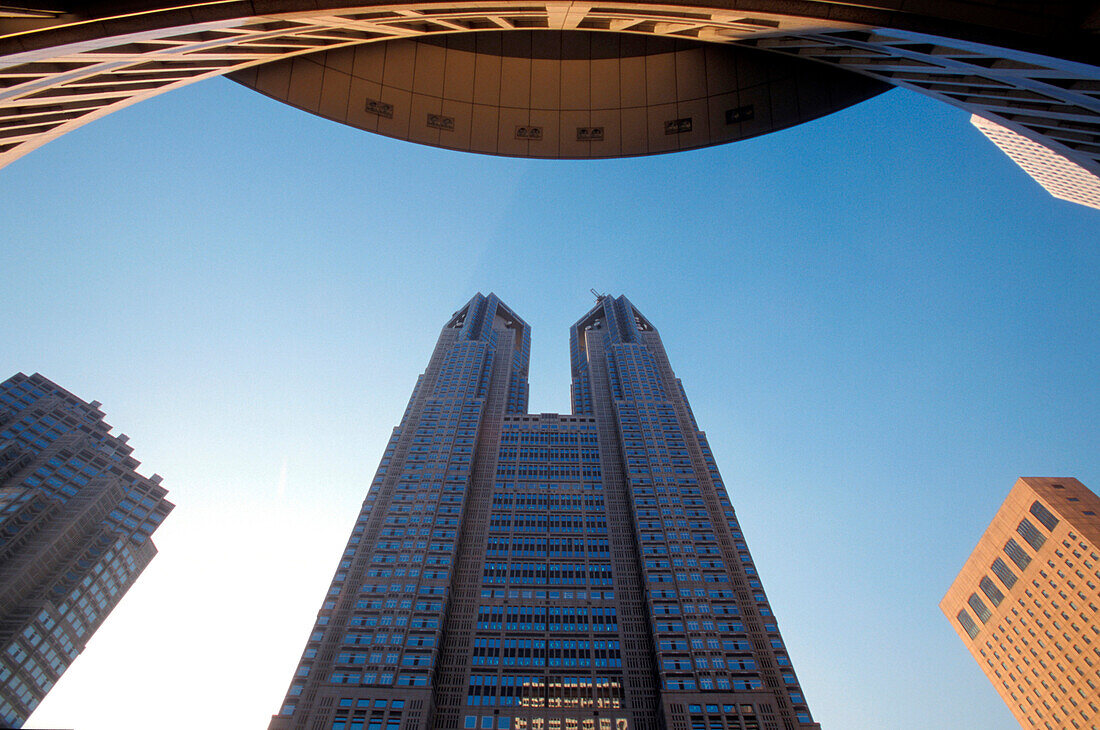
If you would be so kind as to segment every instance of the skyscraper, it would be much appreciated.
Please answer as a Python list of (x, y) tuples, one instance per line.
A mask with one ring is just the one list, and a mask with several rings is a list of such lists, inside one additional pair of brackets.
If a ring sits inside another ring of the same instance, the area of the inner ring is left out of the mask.
[(703, 431), (699, 430), (655, 328), (626, 298), (605, 296), (570, 329), (573, 413), (527, 414), (530, 327), (494, 295), (477, 295), (448, 321), (398, 427), (394, 431), (271, 730), (658, 730), (791, 730), (815, 727)]
[(1023, 728), (1092, 730), (1100, 725), (1100, 553), (1100, 499), (1075, 478), (1022, 478), (1018, 480), (940, 604), (942, 611)]
[(1100, 210), (1100, 177), (1046, 147), (981, 116), (971, 115), (971, 123), (1031, 177), (1054, 197)]
[(157, 552), (149, 537), (172, 508), (157, 476), (140, 476), (125, 435), (112, 436), (97, 402), (86, 403), (42, 376), (17, 374), (0, 385), (0, 727), (21, 727)]

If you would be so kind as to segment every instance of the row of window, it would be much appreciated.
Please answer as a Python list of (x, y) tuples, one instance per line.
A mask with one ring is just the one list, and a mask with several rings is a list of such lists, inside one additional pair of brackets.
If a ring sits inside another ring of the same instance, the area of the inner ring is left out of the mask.
[(543, 599), (556, 600), (560, 599), (569, 600), (577, 599), (582, 600), (588, 599), (593, 600), (615, 600), (614, 591), (601, 591), (597, 590), (587, 591), (532, 590), (504, 589), (492, 589), (486, 588), (481, 590), (481, 598), (504, 598)]
[(344, 635), (342, 643), (347, 646), (384, 645), (388, 644), (399, 646), (403, 645), (411, 647), (435, 647), (436, 639), (434, 635), (406, 635), (400, 632), (394, 633), (380, 633), (349, 633)]
[(604, 538), (541, 538), (519, 537), (499, 537), (491, 536), (487, 543), (487, 557), (583, 557), (590, 553), (609, 553), (609, 540)]
[(472, 675), (469, 681), (467, 704), (471, 706), (514, 706), (534, 708), (620, 708), (623, 701), (621, 680), (602, 677), (574, 676), (560, 676)]
[[(1017, 532), (1033, 550), (1038, 551), (1043, 547), (1047, 539), (1028, 518), (1024, 517), (1017, 526)], [(1003, 551), (1022, 572), (1030, 565), (1032, 557), (1011, 537), (1004, 545)], [(1041, 502), (1034, 501), (1028, 510), (1047, 530), (1053, 530), (1060, 522)], [(1007, 589), (1011, 590), (1018, 580), (1015, 574), (999, 556), (991, 565), (991, 570)], [(1004, 594), (988, 576), (983, 576), (978, 587), (995, 608), (1004, 600)], [(975, 592), (968, 597), (967, 604), (973, 612), (983, 624), (990, 620), (993, 614), (983, 599)], [(968, 611), (963, 607), (957, 615), (957, 621), (972, 640), (980, 633), (980, 628)]]
[(571, 585), (613, 585), (611, 566), (607, 564), (547, 563), (485, 563), (483, 570), (482, 583), (512, 583), (541, 585), (548, 584)]
[[(763, 681), (757, 678), (742, 678), (732, 679), (724, 677), (710, 678), (667, 678), (662, 681), (665, 689), (675, 691), (705, 691), (758, 690), (763, 688)], [(793, 682), (793, 674), (790, 678)]]
[(342, 684), (368, 686), (428, 687), (428, 675), (417, 675), (400, 674), (395, 677), (393, 673), (379, 673), (371, 672), (363, 673), (340, 671), (331, 674), (329, 682), (333, 684)]
[(579, 517), (575, 518), (563, 515), (552, 515), (548, 517), (541, 517), (533, 515), (517, 514), (513, 515), (495, 515), (490, 518), (489, 532), (514, 533), (518, 532), (561, 533), (579, 533), (590, 532), (606, 534), (607, 530), (607, 521), (600, 517), (585, 519)]
[(477, 628), (481, 630), (556, 631), (616, 631), (618, 627), (616, 609), (612, 607), (586, 607), (500, 606), (480, 606), (478, 612)]

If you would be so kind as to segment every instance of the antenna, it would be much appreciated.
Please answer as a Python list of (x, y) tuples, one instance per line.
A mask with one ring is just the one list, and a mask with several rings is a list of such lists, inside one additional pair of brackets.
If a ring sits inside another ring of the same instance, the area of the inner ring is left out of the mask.
[(601, 300), (607, 296), (598, 292), (595, 288), (591, 288), (590, 291), (595, 297), (598, 304)]

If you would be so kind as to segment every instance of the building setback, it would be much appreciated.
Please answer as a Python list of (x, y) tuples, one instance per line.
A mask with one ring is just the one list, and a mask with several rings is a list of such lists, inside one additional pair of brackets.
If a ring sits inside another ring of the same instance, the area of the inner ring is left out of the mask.
[(939, 606), (1023, 728), (1094, 729), (1100, 722), (1100, 590), (1100, 499), (1075, 478), (1019, 478)]
[(698, 730), (788, 730), (816, 728), (706, 439), (696, 424), (680, 382), (674, 375), (656, 329), (625, 297), (605, 297), (570, 329), (573, 413), (527, 414), (530, 327), (494, 295), (477, 295), (448, 321), (386, 450), (271, 730)]
[(21, 727), (157, 552), (149, 537), (172, 508), (157, 475), (146, 478), (134, 471), (138, 466), (124, 435), (112, 436), (98, 402), (87, 403), (42, 376), (18, 374), (0, 384), (0, 727)]

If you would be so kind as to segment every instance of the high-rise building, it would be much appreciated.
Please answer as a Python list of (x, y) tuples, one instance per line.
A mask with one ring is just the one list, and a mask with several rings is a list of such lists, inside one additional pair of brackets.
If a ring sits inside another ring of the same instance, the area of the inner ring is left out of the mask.
[(271, 721), (271, 730), (697, 730), (806, 730), (816, 728), (706, 439), (698, 427), (654, 326), (624, 297), (605, 296), (571, 328), (572, 414), (528, 414), (529, 326), (494, 295), (477, 295), (448, 321), (398, 427), (394, 429), (279, 712)]
[(125, 435), (111, 435), (98, 402), (86, 403), (42, 376), (18, 374), (0, 384), (0, 727), (21, 727), (157, 552), (149, 537), (172, 508), (157, 476), (140, 476)]
[(1100, 177), (1042, 145), (992, 121), (977, 115), (971, 115), (971, 123), (1031, 177), (1054, 197), (1100, 210)]
[(1100, 499), (1075, 478), (1022, 478), (1018, 480), (939, 606), (1006, 704), (1024, 728), (1092, 730), (1100, 725)]

